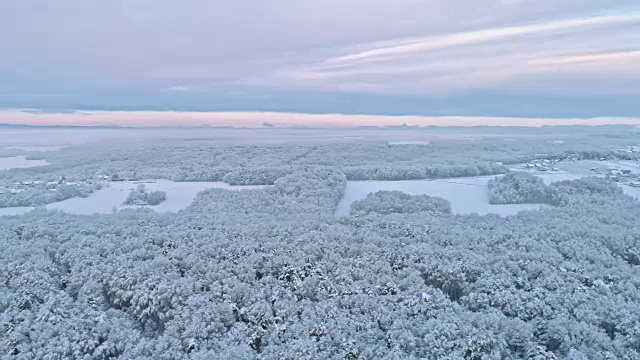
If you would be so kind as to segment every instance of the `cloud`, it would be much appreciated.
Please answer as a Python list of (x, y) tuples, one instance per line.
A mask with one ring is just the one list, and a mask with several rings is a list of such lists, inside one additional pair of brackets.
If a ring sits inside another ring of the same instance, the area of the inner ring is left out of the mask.
[[(329, 57), (308, 65), (283, 71), (278, 74), (278, 79), (284, 83), (313, 87), (327, 91), (332, 89), (338, 91), (346, 84), (359, 83), (364, 89), (369, 86), (379, 92), (402, 93), (432, 93), (466, 91), (470, 89), (502, 86), (506, 89), (520, 88), (551, 74), (559, 78), (580, 74), (583, 80), (592, 80), (591, 84), (598, 87), (598, 91), (614, 91), (620, 84), (615, 81), (602, 82), (596, 75), (604, 73), (612, 75), (610, 80), (621, 74), (628, 78), (640, 79), (640, 64), (637, 60), (640, 53), (640, 13), (622, 14), (557, 20), (534, 24), (492, 28), (419, 38), (401, 39), (386, 42), (382, 45), (375, 43), (362, 46), (369, 49)], [(545, 90), (558, 91), (589, 92), (588, 88), (577, 88), (568, 83), (562, 84), (552, 80)], [(639, 85), (628, 91), (640, 92)], [(337, 48), (336, 53), (345, 52)]]
[[(301, 88), (314, 91), (364, 93), (425, 95), (491, 89), (565, 93), (614, 92), (640, 93), (629, 79), (638, 80), (638, 67), (631, 63), (640, 47), (640, 32), (637, 13), (627, 9), (637, 5), (637, 0), (539, 0), (535, 1), (493, 0), (398, 0), (280, 0), (260, 1), (238, 0), (93, 0), (67, 0), (63, 1), (22, 0), (0, 2), (0, 93), (74, 93), (86, 97), (93, 93), (156, 89), (161, 92), (194, 94), (227, 85), (294, 90)], [(603, 73), (610, 75), (602, 82)]]
[(634, 51), (628, 51), (604, 53), (590, 54), (570, 56), (566, 56), (546, 59), (535, 60), (531, 62), (536, 65), (548, 66), (561, 65), (572, 65), (590, 63), (596, 63), (610, 61), (620, 61), (627, 62), (625, 61), (633, 62), (634, 65), (637, 64), (636, 61), (640, 61), (640, 50), (636, 50)]
[(326, 64), (359, 64), (367, 60), (383, 57), (388, 60), (390, 56), (426, 52), (451, 47), (491, 42), (540, 33), (556, 33), (560, 31), (584, 28), (591, 29), (613, 25), (636, 24), (640, 23), (640, 14), (629, 14), (627, 15), (605, 16), (581, 19), (572, 19), (539, 24), (489, 29), (421, 39), (417, 41), (411, 41), (406, 44), (378, 48), (344, 56), (328, 59)]
[(166, 90), (176, 92), (183, 92), (190, 91), (191, 89), (191, 88), (187, 86), (183, 86), (179, 85), (180, 86), (172, 86)]

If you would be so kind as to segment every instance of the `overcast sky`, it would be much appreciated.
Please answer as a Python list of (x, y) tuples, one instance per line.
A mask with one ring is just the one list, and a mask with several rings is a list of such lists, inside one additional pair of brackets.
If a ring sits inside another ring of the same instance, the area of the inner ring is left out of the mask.
[(125, 110), (270, 111), (333, 113), (546, 117), (640, 116), (640, 9), (636, 0), (235, 0), (0, 0), (0, 108), (21, 108)]

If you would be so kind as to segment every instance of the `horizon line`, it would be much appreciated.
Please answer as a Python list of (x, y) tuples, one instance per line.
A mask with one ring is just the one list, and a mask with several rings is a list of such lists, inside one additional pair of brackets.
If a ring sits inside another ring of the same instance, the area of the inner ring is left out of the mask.
[(337, 128), (370, 127), (382, 128), (397, 127), (413, 128), (432, 127), (523, 127), (568, 126), (640, 125), (640, 117), (590, 117), (578, 118), (479, 116), (374, 115), (368, 114), (315, 113), (287, 112), (249, 111), (233, 112), (215, 111), (136, 110), (86, 110), (70, 109), (66, 111), (56, 111), (48, 112), (42, 109), (12, 108), (0, 110), (0, 125), (89, 127), (121, 127), (126, 128), (177, 127), (278, 128)]

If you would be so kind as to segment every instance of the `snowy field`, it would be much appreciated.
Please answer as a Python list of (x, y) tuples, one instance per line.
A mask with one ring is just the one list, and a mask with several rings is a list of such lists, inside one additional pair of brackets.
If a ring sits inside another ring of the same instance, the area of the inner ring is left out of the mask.
[(26, 168), (40, 166), (48, 165), (48, 162), (44, 160), (32, 160), (26, 159), (26, 156), (17, 156), (13, 157), (8, 157), (0, 158), (0, 170), (5, 170), (19, 168)]
[(6, 149), (11, 150), (19, 150), (35, 152), (44, 152), (57, 151), (67, 146), (40, 146), (30, 145), (28, 146), (10, 146), (6, 147)]
[[(59, 202), (49, 204), (43, 207), (50, 209), (56, 209), (69, 213), (83, 215), (112, 213), (114, 209), (119, 210), (132, 207), (122, 205), (130, 192), (136, 188), (139, 184), (144, 183), (149, 191), (166, 191), (167, 199), (159, 205), (148, 207), (158, 212), (176, 212), (187, 207), (191, 204), (198, 192), (208, 189), (217, 188), (232, 190), (247, 190), (261, 188), (265, 186), (233, 186), (220, 182), (177, 182), (166, 180), (148, 180), (146, 181), (137, 181), (111, 182), (109, 186), (95, 192), (85, 198), (76, 197)], [(34, 209), (34, 207), (15, 207), (11, 208), (0, 208), (0, 215), (18, 215)]]
[(632, 187), (627, 185), (621, 185), (622, 188), (624, 193), (627, 195), (632, 197), (638, 200), (640, 200), (640, 188), (636, 187)]
[[(365, 198), (368, 194), (383, 190), (391, 191), (396, 190), (412, 195), (424, 194), (437, 197), (441, 197), (450, 201), (453, 212), (457, 214), (469, 214), (476, 213), (482, 215), (493, 213), (503, 216), (516, 215), (519, 211), (539, 209), (546, 206), (541, 204), (515, 204), (495, 205), (489, 204), (488, 191), (488, 182), (493, 176), (483, 176), (479, 177), (472, 177), (430, 180), (392, 181), (348, 181), (345, 192), (336, 210), (336, 215), (340, 217), (349, 215), (352, 203)], [(578, 179), (583, 176), (566, 173), (539, 174), (546, 184), (558, 181)]]
[[(349, 215), (352, 203), (365, 198), (368, 194), (383, 190), (391, 191), (396, 190), (412, 195), (424, 194), (444, 198), (450, 201), (453, 213), (462, 214), (476, 213), (482, 215), (492, 213), (504, 216), (514, 215), (523, 210), (538, 209), (546, 205), (527, 204), (490, 205), (488, 197), (488, 181), (492, 176), (474, 177), (428, 180), (390, 181), (349, 181), (336, 211), (336, 216), (345, 216)], [(547, 184), (565, 180), (573, 180), (590, 176), (604, 176), (593, 172), (589, 170), (594, 167), (604, 168), (611, 167), (630, 170), (635, 173), (640, 173), (640, 163), (631, 161), (577, 161), (573, 162), (562, 162), (555, 165), (562, 171), (552, 173), (546, 172), (532, 172)], [(624, 185), (620, 185), (625, 194), (640, 200), (640, 188)]]

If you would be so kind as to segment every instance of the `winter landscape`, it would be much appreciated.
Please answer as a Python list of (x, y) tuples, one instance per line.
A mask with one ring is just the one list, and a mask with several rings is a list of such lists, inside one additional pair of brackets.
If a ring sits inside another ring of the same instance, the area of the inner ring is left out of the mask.
[(0, 0), (0, 360), (640, 360), (640, 0), (252, 0)]
[(0, 149), (0, 291), (1, 355), (3, 359), (407, 359), (636, 359), (640, 357), (640, 128), (632, 126), (595, 127), (502, 128), (256, 129), (251, 131), (232, 129), (176, 130), (87, 129), (86, 142), (65, 142), (64, 129), (57, 129), (59, 143), (41, 147), (44, 129), (4, 129)]

